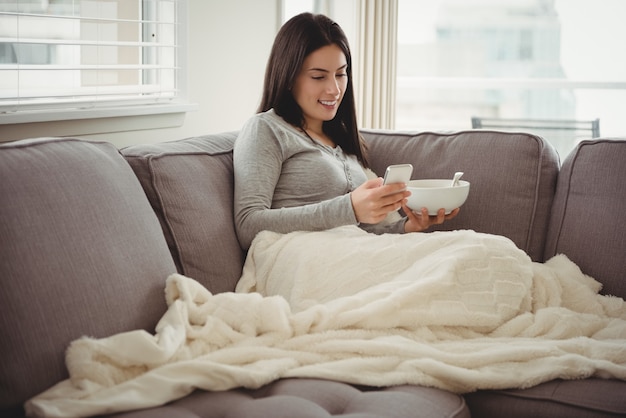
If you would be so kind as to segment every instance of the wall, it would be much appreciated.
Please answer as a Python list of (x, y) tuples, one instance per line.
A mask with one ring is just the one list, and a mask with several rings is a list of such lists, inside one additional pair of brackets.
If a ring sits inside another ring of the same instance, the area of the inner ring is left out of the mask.
[[(0, 125), (0, 141), (42, 136), (81, 136), (89, 139), (109, 141), (120, 147), (136, 143), (159, 142), (192, 136), (238, 129), (256, 111), (260, 98), (266, 61), (278, 27), (280, 0), (241, 0), (233, 1), (211, 0), (188, 0), (189, 25), (188, 30), (188, 67), (189, 100), (198, 106), (196, 111), (180, 114), (50, 122), (8, 125)], [(158, 129), (150, 129), (157, 121), (180, 126)], [(90, 134), (105, 129), (106, 133)]]

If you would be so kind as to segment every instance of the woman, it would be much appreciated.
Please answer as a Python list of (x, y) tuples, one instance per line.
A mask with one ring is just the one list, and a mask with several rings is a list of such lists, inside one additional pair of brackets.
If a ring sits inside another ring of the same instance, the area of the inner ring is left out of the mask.
[[(241, 130), (234, 147), (235, 207), (236, 230), (242, 247), (248, 248), (258, 232), (265, 230), (286, 233), (298, 230), (321, 230), (353, 224), (373, 233), (393, 232), (398, 233), (422, 231), (434, 224), (439, 224), (457, 215), (459, 208), (445, 216), (443, 208), (437, 216), (429, 217), (426, 208), (414, 213), (406, 207), (406, 184), (383, 185), (381, 178), (368, 180), (363, 167), (368, 167), (366, 151), (358, 131), (351, 75), (352, 63), (347, 39), (340, 26), (325, 16), (304, 13), (294, 17), (284, 24), (277, 35), (267, 65), (262, 99), (258, 114), (251, 118)], [(382, 222), (388, 214), (401, 208), (407, 213), (406, 217), (392, 223)]]

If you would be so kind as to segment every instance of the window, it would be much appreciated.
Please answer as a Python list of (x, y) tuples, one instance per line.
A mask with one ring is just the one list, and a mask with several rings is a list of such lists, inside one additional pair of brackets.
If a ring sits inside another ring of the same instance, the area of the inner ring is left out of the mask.
[(79, 113), (90, 109), (89, 117), (157, 113), (172, 111), (172, 106), (185, 106), (183, 68), (184, 32), (181, 28), (185, 12), (183, 0), (15, 0), (0, 2), (0, 116), (0, 123), (10, 123), (78, 118)]
[[(626, 11), (626, 2), (619, 0), (399, 0), (397, 96), (395, 128), (410, 130), (454, 130), (471, 128), (472, 117), (543, 120), (590, 121), (599, 119), (600, 136), (626, 136), (626, 120), (621, 109), (626, 101), (626, 51), (621, 44), (626, 37), (626, 30), (622, 21)], [(544, 132), (544, 137), (553, 143), (562, 156), (581, 139), (566, 133), (562, 138)]]

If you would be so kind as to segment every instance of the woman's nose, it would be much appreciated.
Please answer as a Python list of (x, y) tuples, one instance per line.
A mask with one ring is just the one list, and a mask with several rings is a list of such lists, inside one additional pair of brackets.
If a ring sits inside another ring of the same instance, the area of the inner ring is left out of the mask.
[(340, 85), (338, 81), (339, 80), (331, 79), (330, 80), (327, 86), (327, 92), (334, 95), (338, 95), (341, 91)]

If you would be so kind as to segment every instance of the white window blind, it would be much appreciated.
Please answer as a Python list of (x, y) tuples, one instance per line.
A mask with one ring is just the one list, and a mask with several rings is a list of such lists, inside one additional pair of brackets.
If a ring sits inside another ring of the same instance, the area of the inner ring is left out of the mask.
[(41, 110), (62, 109), (66, 110), (139, 106), (177, 102), (183, 99), (181, 57), (181, 21), (183, 2), (179, 0), (16, 0), (0, 2), (0, 115)]

